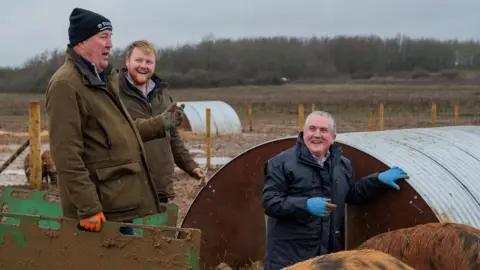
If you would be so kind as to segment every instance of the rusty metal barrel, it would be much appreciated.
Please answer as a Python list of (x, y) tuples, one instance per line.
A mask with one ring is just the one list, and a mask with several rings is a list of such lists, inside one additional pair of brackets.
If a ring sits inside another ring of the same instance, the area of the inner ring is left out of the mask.
[[(356, 179), (374, 172), (382, 171), (394, 166), (400, 166), (409, 174), (410, 179), (398, 181), (401, 190), (389, 189), (372, 201), (359, 206), (347, 205), (345, 213), (342, 237), (344, 241), (343, 249), (353, 249), (372, 236), (385, 232), (431, 222), (447, 221), (464, 224), (480, 228), (480, 162), (480, 126), (456, 126), (451, 127), (405, 129), (368, 132), (357, 132), (337, 134), (337, 142), (343, 146), (343, 155), (351, 160)], [(265, 236), (265, 216), (261, 204), (264, 164), (270, 158), (284, 150), (295, 145), (296, 137), (288, 137), (264, 143), (250, 149), (239, 155), (220, 169), (194, 200), (183, 222), (182, 227), (197, 228), (202, 231), (201, 268), (207, 269), (224, 262), (235, 268), (245, 265), (252, 261), (262, 261), (264, 256)]]

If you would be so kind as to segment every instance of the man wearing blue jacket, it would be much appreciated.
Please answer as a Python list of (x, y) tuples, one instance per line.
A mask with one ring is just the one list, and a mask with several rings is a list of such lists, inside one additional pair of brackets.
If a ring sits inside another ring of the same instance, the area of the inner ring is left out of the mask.
[(296, 145), (272, 158), (265, 165), (265, 179), (262, 200), (262, 205), (268, 217), (267, 226), (266, 252), (264, 262), (264, 270), (275, 270), (321, 255), (339, 251), (340, 243), (340, 225), (345, 203), (352, 204), (360, 204), (375, 197), (388, 187), (399, 188), (395, 181), (409, 177), (402, 169), (395, 167), (383, 172), (372, 174), (355, 181), (351, 162), (341, 155), (341, 149), (339, 144), (334, 143), (336, 136), (336, 127), (334, 118), (328, 113), (320, 111), (310, 113), (306, 120), (304, 130), (298, 134)]

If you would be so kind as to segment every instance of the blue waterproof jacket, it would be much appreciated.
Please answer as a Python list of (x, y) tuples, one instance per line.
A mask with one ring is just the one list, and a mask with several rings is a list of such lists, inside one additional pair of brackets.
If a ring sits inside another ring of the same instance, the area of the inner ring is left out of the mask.
[[(378, 172), (355, 181), (350, 161), (341, 155), (341, 146), (335, 142), (330, 148), (330, 155), (322, 168), (316, 161), (304, 143), (303, 138), (303, 132), (300, 132), (295, 146), (268, 160), (265, 166), (265, 179), (262, 200), (262, 205), (268, 218), (267, 227), (266, 250), (264, 262), (264, 270), (275, 270), (316, 256), (338, 251), (340, 246), (340, 223), (343, 216), (345, 203), (352, 204), (359, 204), (374, 197), (389, 186), (382, 184), (377, 178)], [(308, 198), (320, 196), (330, 198), (332, 203), (338, 206), (329, 217), (320, 217), (312, 215), (306, 210), (306, 202)]]

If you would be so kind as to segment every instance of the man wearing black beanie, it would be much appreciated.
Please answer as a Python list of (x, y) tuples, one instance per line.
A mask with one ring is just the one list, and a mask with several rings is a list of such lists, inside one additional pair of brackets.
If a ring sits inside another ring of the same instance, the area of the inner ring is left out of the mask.
[(69, 40), (64, 64), (53, 74), (46, 91), (46, 108), (49, 124), (50, 149), (57, 169), (59, 192), (63, 215), (70, 218), (80, 219), (79, 227), (85, 230), (100, 231), (102, 222), (107, 220), (123, 222), (129, 222), (133, 219), (162, 212), (146, 160), (143, 142), (158, 138), (162, 138), (181, 121), (183, 114), (183, 107), (178, 108), (174, 102), (163, 114), (146, 119), (132, 119), (119, 97), (118, 84), (118, 71), (109, 65), (108, 60), (111, 44), (112, 24), (108, 19), (101, 15), (85, 9), (75, 8), (70, 15)]

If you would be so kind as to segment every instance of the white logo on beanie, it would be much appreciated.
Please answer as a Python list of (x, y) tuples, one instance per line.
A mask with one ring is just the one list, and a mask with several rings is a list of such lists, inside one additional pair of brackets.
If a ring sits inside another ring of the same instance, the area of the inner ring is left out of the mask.
[(112, 27), (111, 22), (106, 21), (106, 22), (99, 23), (97, 26), (98, 26), (100, 32), (101, 31), (102, 31), (106, 29), (112, 29)]

